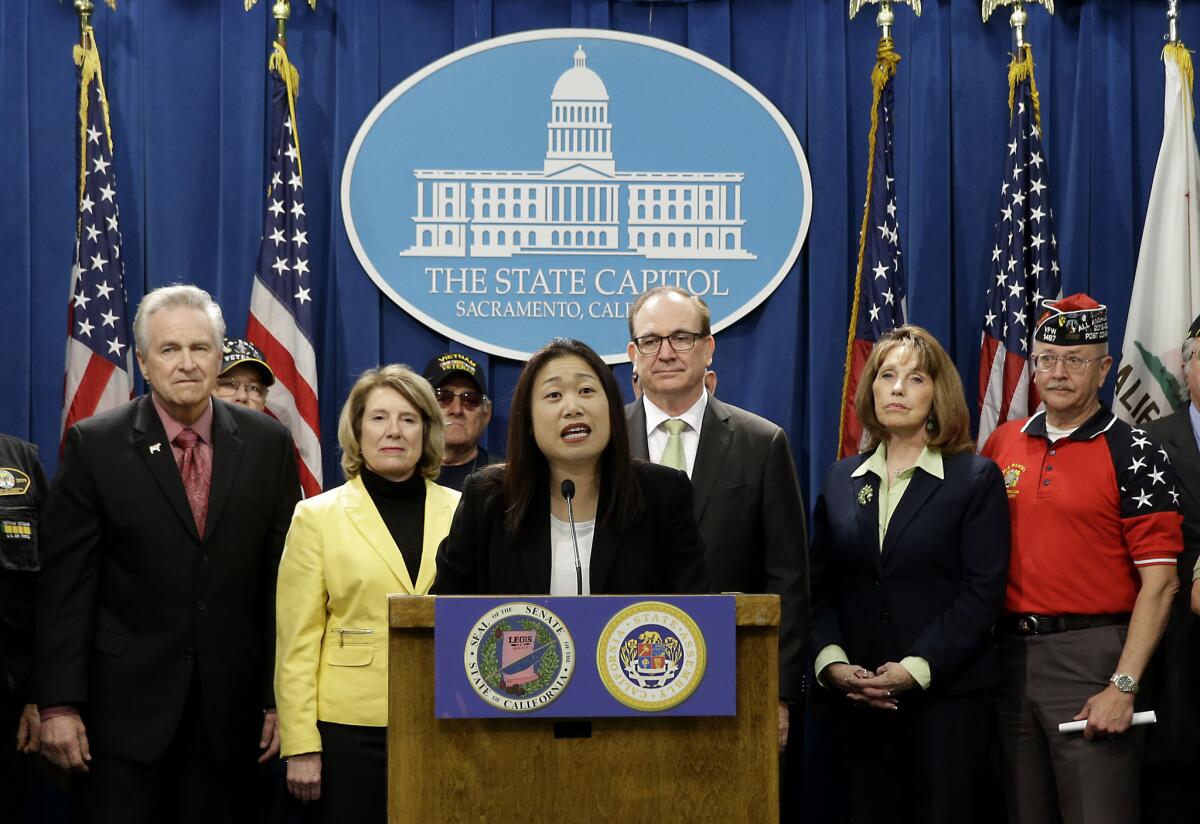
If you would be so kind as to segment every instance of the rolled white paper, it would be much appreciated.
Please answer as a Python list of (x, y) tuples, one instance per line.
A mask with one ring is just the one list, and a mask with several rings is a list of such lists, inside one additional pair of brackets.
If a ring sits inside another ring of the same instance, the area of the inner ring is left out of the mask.
[[(1137, 712), (1133, 714), (1132, 725), (1135, 726), (1153, 724), (1157, 721), (1155, 711), (1151, 710), (1149, 711)], [(1059, 723), (1058, 728), (1060, 733), (1066, 733), (1083, 732), (1087, 722), (1086, 720)]]

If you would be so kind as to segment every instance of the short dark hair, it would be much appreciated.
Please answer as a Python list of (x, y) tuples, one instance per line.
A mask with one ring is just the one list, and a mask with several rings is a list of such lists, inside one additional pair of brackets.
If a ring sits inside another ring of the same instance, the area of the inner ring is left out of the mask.
[(607, 397), (609, 414), (610, 438), (600, 457), (600, 495), (597, 519), (602, 524), (615, 523), (621, 530), (630, 527), (641, 512), (642, 501), (629, 450), (627, 429), (621, 394), (611, 369), (595, 351), (580, 341), (556, 337), (531, 357), (520, 374), (514, 393), (510, 413), (506, 462), (503, 477), (506, 530), (513, 535), (518, 533), (539, 495), (544, 494), (550, 482), (549, 464), (534, 439), (532, 419), (532, 399), (535, 377), (548, 362), (573, 355), (584, 360), (597, 376)]
[(681, 296), (691, 303), (699, 316), (700, 327), (697, 332), (706, 337), (711, 335), (711, 311), (703, 299), (679, 287), (673, 286), (658, 286), (650, 289), (640, 295), (630, 308), (628, 316), (628, 322), (630, 341), (636, 337), (635, 325), (636, 316), (648, 301), (656, 297), (670, 294)]

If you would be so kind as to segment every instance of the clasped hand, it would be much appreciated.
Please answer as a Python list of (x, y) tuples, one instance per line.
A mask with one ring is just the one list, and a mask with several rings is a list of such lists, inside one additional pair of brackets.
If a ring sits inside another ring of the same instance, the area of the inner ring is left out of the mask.
[(824, 671), (824, 679), (827, 684), (843, 693), (853, 702), (878, 709), (898, 709), (898, 695), (917, 686), (916, 681), (904, 666), (896, 662), (889, 662), (880, 666), (874, 673), (858, 665), (838, 663), (829, 665)]

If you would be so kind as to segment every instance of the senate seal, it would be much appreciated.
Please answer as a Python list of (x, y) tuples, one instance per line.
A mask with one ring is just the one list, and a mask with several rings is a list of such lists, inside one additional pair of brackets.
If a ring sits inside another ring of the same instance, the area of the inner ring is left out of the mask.
[(646, 711), (661, 711), (677, 706), (687, 699), (701, 682), (706, 667), (706, 650), (703, 636), (694, 620), (679, 608), (662, 602), (648, 601), (631, 605), (613, 617), (601, 633), (597, 647), (597, 665), (601, 680), (616, 700), (628, 707)]
[(568, 685), (575, 666), (575, 656), (572, 636), (560, 618), (548, 609), (531, 603), (513, 602), (500, 605), (481, 617), (470, 630), (464, 650), (464, 664), (468, 680), (479, 696), (501, 710), (517, 713), (541, 709), (555, 700)]

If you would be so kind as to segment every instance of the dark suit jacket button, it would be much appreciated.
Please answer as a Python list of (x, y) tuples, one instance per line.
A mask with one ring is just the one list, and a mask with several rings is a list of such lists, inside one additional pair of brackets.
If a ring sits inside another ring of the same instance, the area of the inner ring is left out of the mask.
[(205, 554), (201, 554), (199, 557), (200, 562), (203, 563), (207, 563), (209, 557)]
[(890, 613), (884, 612), (881, 616), (881, 622), (885, 624), (890, 623)]
[(195, 657), (195, 653), (193, 649), (187, 648), (189, 649), (185, 649), (184, 654), (185, 659), (189, 660), (193, 660)]
[(874, 579), (874, 584), (877, 586), (881, 586), (881, 579), (877, 578)]
[(205, 611), (206, 607), (205, 603), (201, 600), (196, 600), (196, 608), (200, 611)]

